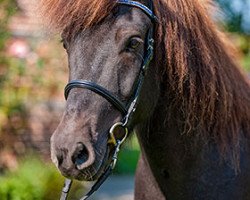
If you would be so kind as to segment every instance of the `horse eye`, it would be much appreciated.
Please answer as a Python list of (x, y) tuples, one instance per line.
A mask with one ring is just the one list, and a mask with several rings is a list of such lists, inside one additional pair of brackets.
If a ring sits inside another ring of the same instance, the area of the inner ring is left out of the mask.
[(60, 42), (62, 43), (64, 49), (66, 49), (66, 45), (63, 39), (62, 38)]
[(130, 49), (134, 50), (138, 48), (140, 44), (140, 41), (137, 41), (139, 40), (134, 38), (130, 40), (127, 46), (128, 51), (129, 49), (132, 50)]
[(67, 48), (65, 43), (63, 41), (63, 48), (66, 49)]

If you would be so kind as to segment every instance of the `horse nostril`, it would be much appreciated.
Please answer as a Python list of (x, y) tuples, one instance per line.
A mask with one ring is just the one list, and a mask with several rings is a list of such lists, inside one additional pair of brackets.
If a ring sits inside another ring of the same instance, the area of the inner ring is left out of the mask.
[(83, 143), (79, 142), (78, 144), (77, 142), (77, 146), (75, 151), (72, 157), (72, 162), (76, 165), (80, 165), (84, 163), (88, 160), (89, 156), (89, 155), (88, 151), (86, 147)]
[(62, 164), (63, 160), (63, 155), (59, 154), (61, 155), (57, 155), (58, 165), (59, 166)]

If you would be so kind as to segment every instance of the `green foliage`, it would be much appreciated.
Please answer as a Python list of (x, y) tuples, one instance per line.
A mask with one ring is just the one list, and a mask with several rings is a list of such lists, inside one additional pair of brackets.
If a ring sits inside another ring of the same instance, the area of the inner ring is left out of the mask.
[(249, 72), (250, 72), (250, 52), (247, 56), (246, 55), (242, 61), (242, 65), (243, 65), (245, 70)]
[(118, 162), (117, 160), (117, 165), (114, 171), (115, 173), (120, 174), (134, 174), (136, 169), (137, 164), (140, 153), (140, 151), (139, 150), (135, 150), (127, 148), (125, 149), (124, 149), (120, 152)]
[[(8, 23), (11, 16), (13, 16), (16, 11), (16, 4), (15, 0), (0, 0), (0, 51), (4, 49), (5, 45), (5, 41), (9, 38), (10, 34), (8, 30)], [(1, 64), (1, 54), (0, 52), (0, 66)]]
[(248, 34), (249, 35), (250, 34), (249, 19), (249, 14), (246, 13), (248, 13), (250, 8), (250, 4), (249, 0), (216, 0), (219, 4), (224, 14), (225, 14), (224, 19), (226, 23), (226, 27), (228, 31), (232, 32)]
[(232, 36), (234, 45), (239, 49), (241, 54), (241, 58), (240, 60), (241, 64), (245, 70), (246, 71), (249, 73), (250, 71), (250, 35), (238, 34), (233, 34)]
[[(63, 85), (59, 84), (65, 82), (66, 74), (60, 65), (64, 65), (62, 57), (62, 53), (59, 56), (58, 52), (62, 52), (62, 47), (59, 51), (59, 44), (57, 43), (50, 44), (51, 41), (47, 41), (31, 37), (23, 38), (13, 37), (13, 36), (9, 29), (10, 18), (15, 14), (18, 14), (18, 8), (15, 0), (0, 0), (0, 133), (1, 141), (3, 136), (10, 132), (14, 135), (18, 135), (21, 130), (27, 130), (27, 112), (26, 107), (27, 101), (30, 105), (33, 102), (52, 100), (56, 99), (59, 91), (63, 91)], [(25, 55), (22, 56), (18, 56), (13, 53), (19, 48), (25, 48)], [(10, 51), (12, 43), (16, 45)]]
[(5, 94), (3, 88), (2, 90), (3, 83), (6, 79), (6, 76), (8, 61), (4, 54), (5, 46), (7, 40), (10, 36), (10, 34), (8, 28), (8, 23), (10, 19), (10, 18), (15, 12), (16, 8), (16, 4), (14, 0), (0, 0), (0, 134), (1, 132), (1, 124), (6, 120), (5, 115), (3, 115), (5, 108), (2, 107), (3, 99), (6, 94)]
[(20, 167), (17, 171), (11, 172), (6, 173), (4, 176), (0, 177), (0, 195), (2, 200), (30, 200), (55, 199), (55, 195), (53, 198), (53, 193), (59, 194), (60, 188), (63, 182), (62, 177), (55, 170), (52, 166), (44, 164), (40, 161), (36, 159), (33, 158), (25, 160)]
[[(6, 173), (2, 176), (0, 176), (0, 199), (3, 200), (52, 200), (59, 199), (64, 180), (64, 179), (57, 170), (54, 165), (45, 163), (38, 159), (33, 157), (28, 157), (21, 161), (18, 169), (14, 171), (10, 171)], [(80, 196), (78, 190), (83, 191), (82, 186), (76, 183), (71, 191), (71, 199), (76, 199)]]
[(122, 147), (120, 154), (119, 152), (119, 154), (116, 168), (114, 169), (114, 173), (121, 174), (134, 174), (136, 169), (137, 164), (140, 153), (140, 148), (136, 138), (135, 135)]

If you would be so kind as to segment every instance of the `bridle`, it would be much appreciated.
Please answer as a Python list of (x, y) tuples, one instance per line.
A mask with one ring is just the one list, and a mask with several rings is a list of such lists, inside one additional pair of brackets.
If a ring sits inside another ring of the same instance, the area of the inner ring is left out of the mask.
[[(109, 144), (113, 144), (115, 147), (111, 162), (104, 172), (92, 187), (91, 190), (80, 200), (85, 200), (97, 190), (103, 183), (111, 173), (115, 166), (117, 160), (117, 156), (120, 149), (120, 146), (124, 141), (126, 139), (133, 114), (137, 108), (138, 100), (149, 64), (153, 57), (153, 49), (154, 41), (153, 37), (154, 33), (154, 24), (157, 20), (157, 19), (153, 12), (153, 4), (152, 0), (150, 0), (150, 4), (149, 8), (139, 2), (127, 0), (117, 0), (118, 4), (130, 6), (138, 8), (141, 10), (152, 20), (153, 24), (149, 29), (147, 34), (144, 57), (143, 62), (141, 66), (138, 78), (135, 84), (134, 90), (128, 105), (124, 105), (120, 99), (112, 94), (111, 92), (99, 85), (93, 82), (86, 80), (72, 80), (66, 85), (64, 94), (66, 100), (72, 88), (77, 88), (88, 89), (101, 96), (114, 106), (117, 110), (121, 112), (122, 116), (124, 116), (122, 122), (118, 122), (113, 125), (110, 129), (110, 138), (108, 142)], [(69, 191), (73, 180), (67, 179), (66, 178), (65, 182), (60, 200), (66, 200)], [(118, 128), (122, 128), (124, 130), (122, 136), (117, 137), (116, 134)]]
[[(110, 103), (119, 111), (120, 111), (123, 117), (122, 121), (116, 123), (111, 127), (109, 132), (110, 136), (108, 144), (114, 145), (115, 149), (113, 153), (111, 162), (104, 172), (92, 187), (91, 190), (80, 200), (85, 200), (97, 190), (107, 178), (111, 173), (115, 166), (117, 160), (117, 156), (120, 149), (120, 145), (124, 142), (127, 137), (128, 133), (130, 129), (131, 121), (133, 115), (137, 107), (139, 97), (147, 70), (150, 63), (153, 57), (153, 52), (154, 38), (153, 40), (154, 32), (154, 24), (157, 20), (157, 19), (153, 12), (153, 4), (152, 0), (150, 0), (150, 5), (147, 7), (139, 2), (127, 0), (117, 0), (117, 4), (125, 5), (135, 7), (141, 10), (152, 20), (153, 24), (149, 29), (147, 35), (145, 44), (145, 51), (143, 61), (139, 73), (139, 75), (135, 83), (135, 87), (128, 105), (124, 105), (123, 102), (109, 91), (101, 86), (93, 82), (86, 80), (73, 80), (68, 83), (65, 88), (64, 94), (66, 100), (72, 88), (77, 88), (88, 89), (106, 99)], [(65, 182), (60, 200), (66, 200), (69, 191), (73, 180), (67, 179), (66, 178)], [(121, 135), (119, 130), (123, 130)]]

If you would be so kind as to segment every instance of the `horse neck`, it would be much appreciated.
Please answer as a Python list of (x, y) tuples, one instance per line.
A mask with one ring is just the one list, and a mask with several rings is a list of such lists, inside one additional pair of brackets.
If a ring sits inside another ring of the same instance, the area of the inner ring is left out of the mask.
[[(172, 88), (168, 83), (168, 79), (167, 75), (163, 76), (161, 86), (159, 98), (153, 113), (149, 119), (144, 124), (140, 125), (138, 136), (143, 148), (166, 148), (172, 145), (167, 141), (177, 141), (181, 143), (181, 146), (186, 146), (193, 147), (188, 150), (196, 153), (198, 149), (205, 145), (210, 144), (219, 151), (223, 158), (230, 161), (237, 171), (239, 167), (240, 149), (243, 147), (241, 142), (245, 139), (241, 137), (249, 136), (250, 132), (249, 124), (250, 124), (249, 106), (250, 94), (249, 85), (247, 81), (230, 57), (226, 56), (224, 61), (217, 64), (223, 69), (217, 72), (209, 80), (205, 80), (206, 84), (214, 84), (215, 89), (218, 97), (210, 100), (213, 102), (207, 102), (207, 99), (201, 99), (214, 95), (202, 89), (205, 83), (202, 82), (195, 88), (197, 95), (190, 99), (189, 86), (183, 83), (183, 93), (180, 95), (179, 91)], [(204, 71), (211, 66), (200, 64)], [(191, 76), (202, 76), (202, 71), (197, 70), (197, 74)], [(214, 106), (212, 110), (205, 110), (210, 109), (206, 104)]]

